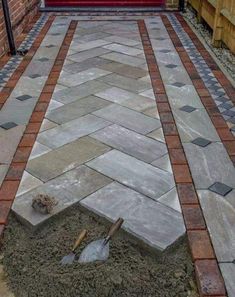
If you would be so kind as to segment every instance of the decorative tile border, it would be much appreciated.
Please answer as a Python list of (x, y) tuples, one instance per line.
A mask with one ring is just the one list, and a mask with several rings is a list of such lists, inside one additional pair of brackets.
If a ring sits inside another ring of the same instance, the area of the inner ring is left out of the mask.
[(147, 62), (158, 109), (171, 161), (176, 184), (181, 205), (188, 237), (191, 252), (195, 267), (196, 274), (200, 296), (226, 296), (226, 292), (224, 282), (221, 274), (218, 265), (200, 205), (192, 179), (189, 166), (184, 152), (168, 99), (162, 79), (144, 20), (139, 20), (138, 23)]
[[(4, 226), (6, 225), (8, 216), (22, 177), (25, 168), (32, 149), (48, 106), (61, 71), (63, 64), (71, 43), (77, 25), (77, 21), (72, 21), (70, 25), (59, 52), (40, 96), (21, 140), (18, 146), (8, 171), (0, 190), (0, 236), (3, 237)], [(55, 17), (50, 17), (46, 24), (40, 33), (30, 51), (29, 56), (27, 54), (24, 65), (20, 67), (25, 69), (34, 54), (48, 31)], [(21, 71), (20, 71), (18, 76), (20, 77)], [(12, 78), (9, 81), (10, 84)]]
[[(205, 108), (210, 116), (211, 120), (215, 127), (219, 136), (227, 151), (227, 152), (235, 166), (235, 140), (234, 136), (230, 130), (228, 126), (215, 101), (211, 94), (209, 93), (207, 88), (196, 68), (194, 61), (192, 61), (190, 55), (186, 51), (180, 39), (177, 35), (169, 20), (166, 16), (162, 16), (163, 22), (180, 57), (182, 62), (192, 81)], [(220, 77), (224, 76), (221, 70), (216, 70), (217, 75), (220, 71), (221, 73)], [(212, 57), (209, 57), (208, 60), (210, 63), (210, 65), (213, 65), (211, 61)], [(229, 90), (232, 91), (232, 85), (230, 84)], [(213, 66), (214, 69), (219, 67), (215, 64), (217, 66)], [(227, 94), (230, 96), (231, 92)], [(209, 54), (207, 51), (207, 57)], [(230, 98), (234, 100), (234, 98)], [(227, 86), (227, 84), (224, 85)]]

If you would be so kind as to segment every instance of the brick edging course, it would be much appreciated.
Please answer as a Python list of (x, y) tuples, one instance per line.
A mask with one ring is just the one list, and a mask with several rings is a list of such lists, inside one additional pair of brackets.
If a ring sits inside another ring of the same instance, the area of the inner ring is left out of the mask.
[[(10, 210), (16, 194), (29, 157), (38, 134), (52, 95), (63, 66), (64, 61), (68, 51), (77, 25), (77, 21), (72, 21), (66, 34), (54, 64), (35, 107), (28, 124), (27, 125), (25, 131), (17, 148), (8, 171), (0, 189), (0, 237), (2, 240), (4, 230)], [(50, 27), (55, 17), (51, 17), (47, 22), (34, 44), (31, 53), (28, 58), (26, 55), (26, 62), (20, 67), (26, 67), (28, 64), (28, 60), (31, 60), (32, 56), (37, 50)], [(24, 72), (18, 70), (19, 74)], [(9, 81), (13, 79), (12, 77)]]
[(150, 75), (158, 109), (169, 154), (175, 180), (187, 232), (188, 240), (194, 264), (199, 293), (201, 297), (209, 296), (220, 297), (226, 296), (226, 292), (224, 282), (221, 274), (218, 265), (202, 211), (192, 178), (189, 166), (185, 155), (177, 128), (174, 119), (160, 72), (157, 63), (148, 33), (144, 20), (139, 20), (138, 24)]

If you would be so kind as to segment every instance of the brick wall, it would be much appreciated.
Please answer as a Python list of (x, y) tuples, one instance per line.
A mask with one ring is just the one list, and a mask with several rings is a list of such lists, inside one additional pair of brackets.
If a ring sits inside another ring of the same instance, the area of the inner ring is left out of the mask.
[[(24, 28), (29, 22), (33, 16), (37, 13), (40, 0), (8, 0), (10, 11), (13, 29), (15, 38), (22, 32)], [(0, 1), (0, 56), (6, 51), (8, 46), (5, 28), (4, 16), (3, 15), (2, 4), (1, 0)]]

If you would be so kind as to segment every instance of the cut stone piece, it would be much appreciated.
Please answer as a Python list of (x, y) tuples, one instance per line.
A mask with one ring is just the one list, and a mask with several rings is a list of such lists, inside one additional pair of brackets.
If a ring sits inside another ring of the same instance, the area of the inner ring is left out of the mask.
[(209, 190), (218, 194), (222, 196), (226, 196), (228, 193), (232, 191), (232, 188), (223, 183), (219, 182), (215, 182), (214, 184), (209, 187)]
[(122, 217), (124, 220), (123, 228), (128, 232), (140, 239), (149, 245), (162, 251), (175, 242), (180, 237), (184, 234), (185, 230), (182, 215), (179, 213), (157, 202), (152, 200), (141, 194), (124, 186), (114, 182), (91, 195), (81, 201), (81, 205), (98, 214), (107, 218), (112, 221), (115, 221), (118, 217)]
[(107, 127), (92, 134), (90, 136), (96, 139), (105, 144), (113, 147), (116, 149), (128, 154), (141, 160), (145, 162), (149, 162), (150, 163), (158, 158), (159, 158), (167, 153), (166, 145), (162, 143), (149, 138), (124, 128), (117, 125), (113, 125)]
[(27, 171), (44, 182), (49, 180), (84, 163), (108, 151), (110, 148), (103, 144), (89, 137), (85, 137), (78, 140), (63, 146), (60, 148), (49, 152), (39, 157), (33, 159), (29, 161), (27, 167)]
[[(79, 202), (83, 198), (89, 195), (110, 183), (111, 181), (110, 179), (100, 174), (95, 171), (90, 169), (85, 166), (81, 166), (64, 174), (56, 178), (51, 181), (44, 184), (20, 196), (16, 197), (12, 209), (16, 214), (22, 222), (27, 224), (31, 227), (36, 227), (40, 224), (46, 221), (50, 218), (71, 206)], [(43, 215), (34, 211), (32, 207), (32, 199), (36, 197), (39, 194), (43, 194), (51, 196), (55, 198), (58, 203), (53, 209), (52, 213), (47, 215)]]
[(17, 100), (24, 101), (32, 98), (32, 96), (28, 95), (24, 95), (16, 97)]
[(8, 123), (1, 124), (0, 127), (6, 130), (8, 130), (17, 126), (18, 126), (16, 123), (12, 122), (6, 122)]
[(94, 114), (105, 119), (125, 127), (129, 129), (133, 130), (138, 133), (145, 134), (149, 133), (154, 130), (161, 127), (160, 121), (156, 119), (151, 118), (143, 114), (115, 104), (112, 104), (112, 105), (94, 112)]
[(165, 171), (143, 162), (135, 158), (120, 152), (116, 150), (113, 150), (95, 159), (88, 163), (88, 166), (118, 181), (123, 184), (128, 186), (141, 193), (154, 199), (157, 199), (170, 190), (174, 187), (174, 182), (173, 175)]
[(192, 141), (192, 143), (199, 146), (204, 147), (209, 146), (207, 145), (211, 144), (211, 140), (210, 142), (209, 140), (199, 137), (197, 138), (196, 139)]
[(184, 105), (186, 106), (181, 107), (180, 110), (186, 112), (190, 113), (196, 110), (197, 109), (193, 107), (188, 105)]

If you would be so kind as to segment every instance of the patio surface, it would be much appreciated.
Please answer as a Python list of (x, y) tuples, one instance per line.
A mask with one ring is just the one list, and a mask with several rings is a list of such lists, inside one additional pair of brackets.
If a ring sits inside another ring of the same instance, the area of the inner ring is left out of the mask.
[[(32, 47), (25, 58), (14, 58), (5, 65), (1, 73), (0, 148), (0, 224), (5, 225), (10, 206), (22, 222), (34, 228), (76, 203), (95, 213), (112, 221), (121, 216), (125, 219), (124, 229), (154, 248), (161, 251), (172, 245), (187, 232), (201, 296), (226, 296), (223, 280), (229, 297), (235, 297), (235, 171), (234, 167), (235, 153), (235, 122), (234, 89), (179, 14), (134, 15), (118, 16), (107, 15), (97, 16), (89, 15), (42, 15), (22, 46)], [(42, 193), (54, 196), (59, 202), (50, 216), (35, 214), (31, 207), (32, 199)]]

